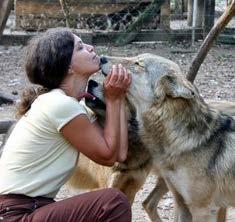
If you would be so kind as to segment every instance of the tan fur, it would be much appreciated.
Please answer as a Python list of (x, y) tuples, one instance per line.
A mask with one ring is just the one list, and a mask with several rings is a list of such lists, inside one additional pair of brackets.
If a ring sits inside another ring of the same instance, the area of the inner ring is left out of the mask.
[(107, 167), (99, 165), (89, 159), (82, 154), (80, 154), (78, 166), (74, 173), (68, 182), (68, 184), (74, 188), (79, 189), (93, 189), (109, 187), (113, 187), (119, 189), (126, 194), (130, 202), (133, 203), (135, 195), (140, 188), (141, 188), (145, 181), (151, 169), (152, 163), (148, 161), (144, 166), (143, 169), (122, 169), (118, 163), (112, 167)]
[[(212, 221), (223, 222), (225, 217), (227, 204), (225, 203), (215, 204), (214, 198), (215, 190), (221, 188), (223, 192), (217, 192), (218, 198), (224, 193), (224, 197), (230, 194), (229, 178), (218, 174), (215, 179), (216, 183), (207, 178), (208, 162), (212, 155), (210, 151), (199, 152), (195, 154), (196, 158), (192, 154), (193, 146), (199, 146), (210, 136), (212, 131), (219, 127), (216, 119), (220, 118), (220, 112), (215, 110), (211, 111), (209, 107), (203, 100), (198, 93), (197, 89), (184, 78), (178, 65), (167, 59), (157, 56), (149, 54), (144, 54), (139, 56), (130, 58), (108, 58), (109, 63), (102, 67), (103, 72), (107, 73), (113, 63), (121, 63), (131, 71), (133, 75), (133, 82), (127, 94), (128, 104), (135, 108), (139, 129), (138, 135), (143, 143), (140, 148), (141, 152), (131, 147), (128, 159), (124, 164), (118, 164), (113, 167), (104, 167), (98, 165), (81, 155), (76, 173), (72, 178), (73, 186), (91, 188), (114, 187), (118, 188), (124, 192), (132, 203), (136, 193), (144, 183), (150, 171), (150, 170), (160, 176), (158, 182), (153, 190), (143, 203), (144, 207), (152, 221), (161, 221), (157, 213), (157, 205), (162, 197), (169, 189), (173, 194), (176, 204), (176, 221), (180, 222), (201, 221)], [(235, 102), (230, 103), (222, 101), (217, 102), (209, 101), (212, 105), (233, 115), (235, 112)], [(182, 120), (189, 123), (187, 127), (182, 125)], [(202, 130), (202, 135), (199, 136), (198, 131), (205, 128), (209, 130)], [(220, 179), (223, 179), (223, 184), (220, 183)], [(221, 164), (226, 164), (226, 162), (221, 162)]]

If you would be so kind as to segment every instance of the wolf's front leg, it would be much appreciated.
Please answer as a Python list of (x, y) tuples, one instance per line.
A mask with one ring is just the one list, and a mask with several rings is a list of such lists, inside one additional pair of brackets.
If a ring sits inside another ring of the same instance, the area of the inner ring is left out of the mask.
[(174, 185), (168, 177), (165, 177), (165, 182), (168, 188), (172, 194), (174, 198), (175, 205), (174, 209), (175, 213), (174, 218), (174, 222), (192, 222), (192, 215), (187, 204), (186, 204), (184, 199), (182, 195), (178, 192)]
[(225, 222), (226, 221), (226, 217), (227, 209), (225, 208), (220, 208), (218, 212), (217, 218), (217, 222)]
[(192, 216), (187, 205), (186, 205), (184, 200), (180, 194), (174, 191), (172, 192), (174, 197), (175, 203), (175, 213), (174, 222), (192, 222)]
[(157, 211), (157, 207), (159, 202), (163, 196), (165, 194), (168, 192), (168, 188), (163, 178), (159, 176), (155, 187), (144, 201), (142, 204), (152, 222), (161, 222), (161, 220), (159, 216)]

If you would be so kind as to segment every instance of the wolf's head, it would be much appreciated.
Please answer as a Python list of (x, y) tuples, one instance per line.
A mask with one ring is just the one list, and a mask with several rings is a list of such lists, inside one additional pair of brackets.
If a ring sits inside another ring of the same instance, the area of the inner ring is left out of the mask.
[[(154, 104), (160, 104), (164, 101), (167, 100), (172, 103), (176, 100), (180, 99), (184, 101), (192, 100), (196, 97), (199, 97), (197, 89), (188, 81), (184, 78), (178, 65), (170, 60), (153, 54), (142, 54), (135, 57), (107, 57), (101, 61), (101, 69), (104, 75), (107, 75), (111, 69), (113, 64), (118, 64), (120, 63), (132, 73), (132, 82), (126, 96), (126, 101), (130, 110), (135, 110), (138, 120), (140, 120), (143, 113), (147, 111)], [(105, 107), (105, 103), (102, 85), (90, 80), (88, 87), (89, 92), (98, 98), (94, 101), (87, 99), (87, 105), (94, 109), (94, 107), (99, 114)]]

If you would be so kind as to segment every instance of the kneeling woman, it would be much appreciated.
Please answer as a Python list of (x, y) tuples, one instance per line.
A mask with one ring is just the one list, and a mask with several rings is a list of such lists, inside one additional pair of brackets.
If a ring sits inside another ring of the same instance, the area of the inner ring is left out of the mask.
[(114, 66), (104, 81), (104, 90), (107, 108), (104, 130), (100, 128), (91, 112), (80, 100), (86, 95), (85, 91), (89, 77), (100, 69), (100, 60), (94, 50), (93, 46), (83, 43), (81, 39), (69, 30), (60, 28), (61, 29), (52, 29), (32, 39), (27, 46), (26, 66), (26, 74), (31, 83), (40, 85), (40, 90), (28, 90), (24, 94), (19, 111), (21, 116), (5, 145), (0, 161), (0, 221), (9, 222), (93, 222), (131, 222), (131, 209), (127, 199), (120, 191), (113, 189), (105, 189), (86, 193), (56, 202), (54, 198), (60, 188), (69, 178), (76, 166), (80, 151), (92, 160), (102, 165), (111, 166), (117, 161), (124, 161), (127, 155), (128, 144), (127, 137), (127, 123), (124, 108), (124, 101), (125, 93), (131, 82), (131, 76), (123, 66), (119, 64)]

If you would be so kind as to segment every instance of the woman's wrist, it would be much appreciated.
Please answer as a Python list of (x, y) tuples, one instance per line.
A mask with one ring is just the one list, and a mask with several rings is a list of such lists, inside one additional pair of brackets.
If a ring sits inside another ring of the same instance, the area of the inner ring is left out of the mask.
[(120, 105), (122, 103), (122, 99), (120, 98), (117, 98), (113, 99), (106, 99), (105, 103), (107, 104), (105, 105), (110, 105), (108, 104), (115, 105)]

